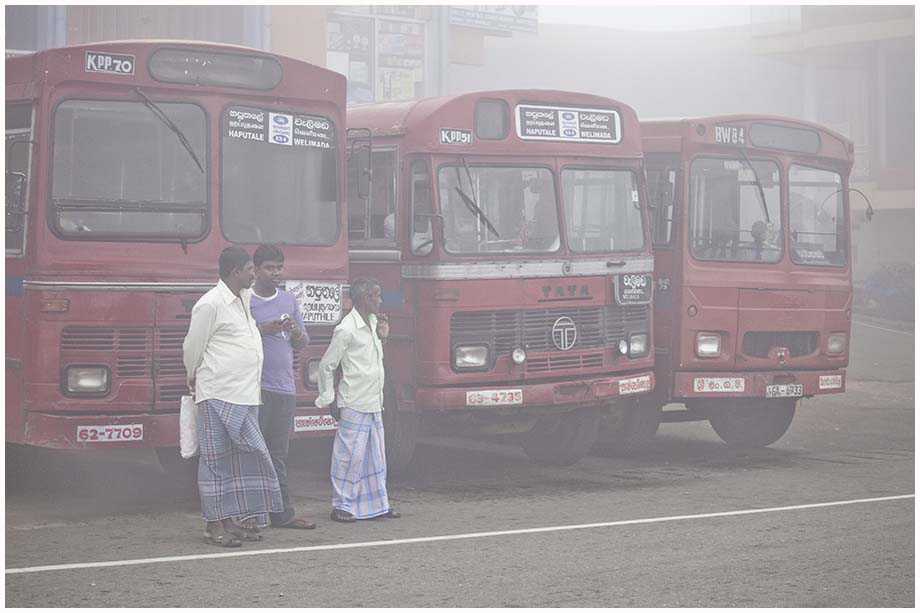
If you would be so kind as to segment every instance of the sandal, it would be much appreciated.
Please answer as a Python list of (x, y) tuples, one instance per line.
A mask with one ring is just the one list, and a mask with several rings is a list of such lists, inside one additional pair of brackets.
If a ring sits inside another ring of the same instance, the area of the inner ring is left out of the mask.
[(338, 522), (347, 523), (356, 522), (355, 517), (350, 513), (341, 509), (333, 509), (331, 513), (331, 519)]
[(234, 535), (225, 531), (222, 526), (218, 530), (212, 531), (208, 529), (205, 530), (204, 535), (204, 539), (207, 544), (211, 544), (220, 547), (229, 548), (242, 547), (242, 541)]
[(262, 540), (263, 538), (257, 527), (254, 532), (241, 526), (235, 524), (228, 530), (231, 534), (243, 541), (257, 542)]
[(377, 517), (387, 519), (396, 519), (401, 517), (401, 513), (397, 512), (391, 508), (385, 513)]
[(247, 535), (246, 540), (253, 540), (257, 541), (262, 540), (261, 531), (257, 525), (256, 520), (252, 518), (248, 518), (238, 523), (239, 524), (234, 523), (234, 527), (237, 529), (235, 533), (241, 532)]
[(286, 523), (275, 526), (274, 527), (280, 528), (299, 529), (308, 530), (315, 529), (317, 525), (313, 522), (310, 522), (303, 518), (294, 517)]

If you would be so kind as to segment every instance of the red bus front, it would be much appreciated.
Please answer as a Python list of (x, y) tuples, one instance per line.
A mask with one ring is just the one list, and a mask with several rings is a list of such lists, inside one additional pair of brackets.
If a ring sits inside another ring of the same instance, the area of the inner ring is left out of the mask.
[(709, 419), (720, 436), (730, 444), (769, 445), (785, 433), (800, 398), (844, 391), (849, 342), (852, 287), (850, 262), (848, 177), (852, 164), (852, 145), (843, 137), (810, 123), (773, 117), (727, 116), (688, 120), (642, 122), (642, 132), (653, 220), (657, 280), (655, 320), (659, 404), (672, 401), (686, 404), (687, 411), (664, 412), (665, 420)]
[(133, 41), (50, 50), (7, 60), (7, 202), (6, 441), (46, 447), (176, 447), (179, 398), (187, 389), (181, 350), (193, 304), (217, 281), (217, 256), (230, 243), (252, 250), (260, 242), (283, 246), (289, 288), (298, 295), (313, 342), (295, 361), (298, 395), (294, 431), (299, 436), (333, 431), (335, 424), (312, 408), (316, 392), (308, 387), (306, 359), (321, 355), (343, 307), (342, 295), (347, 276), (347, 251), (339, 203), (344, 191), (344, 78), (327, 70), (254, 50), (207, 43)]
[(360, 176), (362, 139), (373, 138), (371, 185), (364, 199), (361, 188), (348, 190), (352, 273), (378, 277), (384, 289), (384, 310), (391, 318), (391, 340), (385, 351), (390, 393), (385, 416), (391, 462), (400, 467), (410, 460), (419, 414), (464, 415), (488, 432), (519, 432), (526, 453), (538, 461), (566, 464), (579, 460), (595, 441), (602, 417), (616, 402), (649, 392), (653, 387), (650, 317), (652, 259), (646, 229), (638, 131), (634, 111), (624, 104), (600, 97), (562, 91), (490, 91), (409, 103), (349, 108), (348, 117), (355, 170), (350, 176)]

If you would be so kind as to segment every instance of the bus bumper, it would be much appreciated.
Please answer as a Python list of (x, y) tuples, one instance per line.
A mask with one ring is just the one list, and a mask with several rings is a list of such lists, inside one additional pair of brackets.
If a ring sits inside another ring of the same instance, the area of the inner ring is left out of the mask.
[[(823, 371), (776, 371), (754, 372), (677, 372), (674, 376), (673, 395), (674, 399), (712, 397), (779, 397), (812, 396), (822, 394), (840, 393), (845, 391), (845, 371), (841, 369)], [(801, 385), (801, 394), (798, 389), (797, 385)]]
[[(22, 437), (7, 437), (8, 441), (39, 447), (61, 449), (106, 448), (139, 448), (178, 447), (179, 434), (178, 413), (156, 414), (147, 413), (110, 415), (64, 415), (29, 412)], [(338, 424), (329, 413), (312, 408), (296, 407), (290, 438), (308, 438), (333, 436)]]
[(649, 393), (654, 387), (654, 375), (651, 370), (625, 375), (587, 378), (583, 380), (539, 383), (516, 382), (508, 384), (485, 384), (475, 387), (459, 387), (420, 388), (416, 393), (416, 406), (419, 411), (472, 410), (507, 409), (526, 411), (535, 408), (595, 405), (603, 404), (620, 397), (629, 397)]

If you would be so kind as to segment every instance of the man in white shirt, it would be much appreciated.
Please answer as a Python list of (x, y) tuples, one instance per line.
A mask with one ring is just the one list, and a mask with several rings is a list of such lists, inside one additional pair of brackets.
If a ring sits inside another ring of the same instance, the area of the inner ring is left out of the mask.
[(281, 512), (283, 507), (279, 483), (258, 423), (258, 413), (263, 352), (260, 332), (250, 312), (251, 286), (254, 277), (253, 264), (248, 253), (240, 247), (227, 247), (219, 257), (220, 279), (216, 287), (207, 292), (193, 307), (189, 331), (183, 343), (184, 360), (189, 384), (199, 410), (198, 431), (200, 453), (198, 483), (203, 515), (206, 521), (205, 542), (224, 547), (240, 547), (243, 540), (261, 540), (257, 527), (244, 529), (232, 521), (254, 520), (256, 526), (268, 524), (268, 512)]
[[(331, 518), (336, 521), (347, 522), (378, 517), (397, 518), (401, 515), (390, 507), (386, 490), (386, 460), (382, 417), (384, 390), (383, 346), (390, 332), (386, 315), (379, 314), (381, 303), (381, 287), (375, 279), (357, 278), (351, 282), (350, 291), (354, 308), (335, 328), (331, 342), (319, 365), (319, 395), (315, 403), (318, 408), (329, 409), (335, 399), (340, 413), (330, 473), (333, 487), (333, 507)], [(332, 375), (341, 364), (343, 376), (336, 395)]]

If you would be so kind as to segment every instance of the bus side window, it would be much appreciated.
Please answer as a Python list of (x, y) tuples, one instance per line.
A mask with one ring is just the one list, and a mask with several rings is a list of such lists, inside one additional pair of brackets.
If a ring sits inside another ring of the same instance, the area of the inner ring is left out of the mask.
[(28, 204), (28, 188), (31, 153), (32, 104), (12, 104), (6, 106), (6, 171), (5, 175), (6, 195), (6, 237), (5, 242), (7, 255), (19, 255), (23, 254)]
[(370, 189), (366, 200), (360, 199), (357, 188), (354, 184), (359, 169), (352, 168), (359, 158), (367, 159), (363, 156), (355, 156), (349, 160), (349, 205), (348, 210), (349, 242), (357, 242), (376, 239), (395, 242), (396, 168), (396, 151), (392, 150), (378, 151), (371, 152), (371, 166)]
[(412, 163), (410, 173), (410, 242), (411, 252), (416, 255), (426, 255), (431, 252), (433, 243), (432, 216), (433, 211), (429, 171), (427, 163), (422, 160), (417, 160)]
[(671, 244), (675, 207), (675, 196), (677, 187), (678, 161), (676, 157), (672, 160), (658, 160), (654, 158), (647, 160), (645, 165), (649, 204), (649, 215), (650, 227), (653, 245), (660, 246)]

